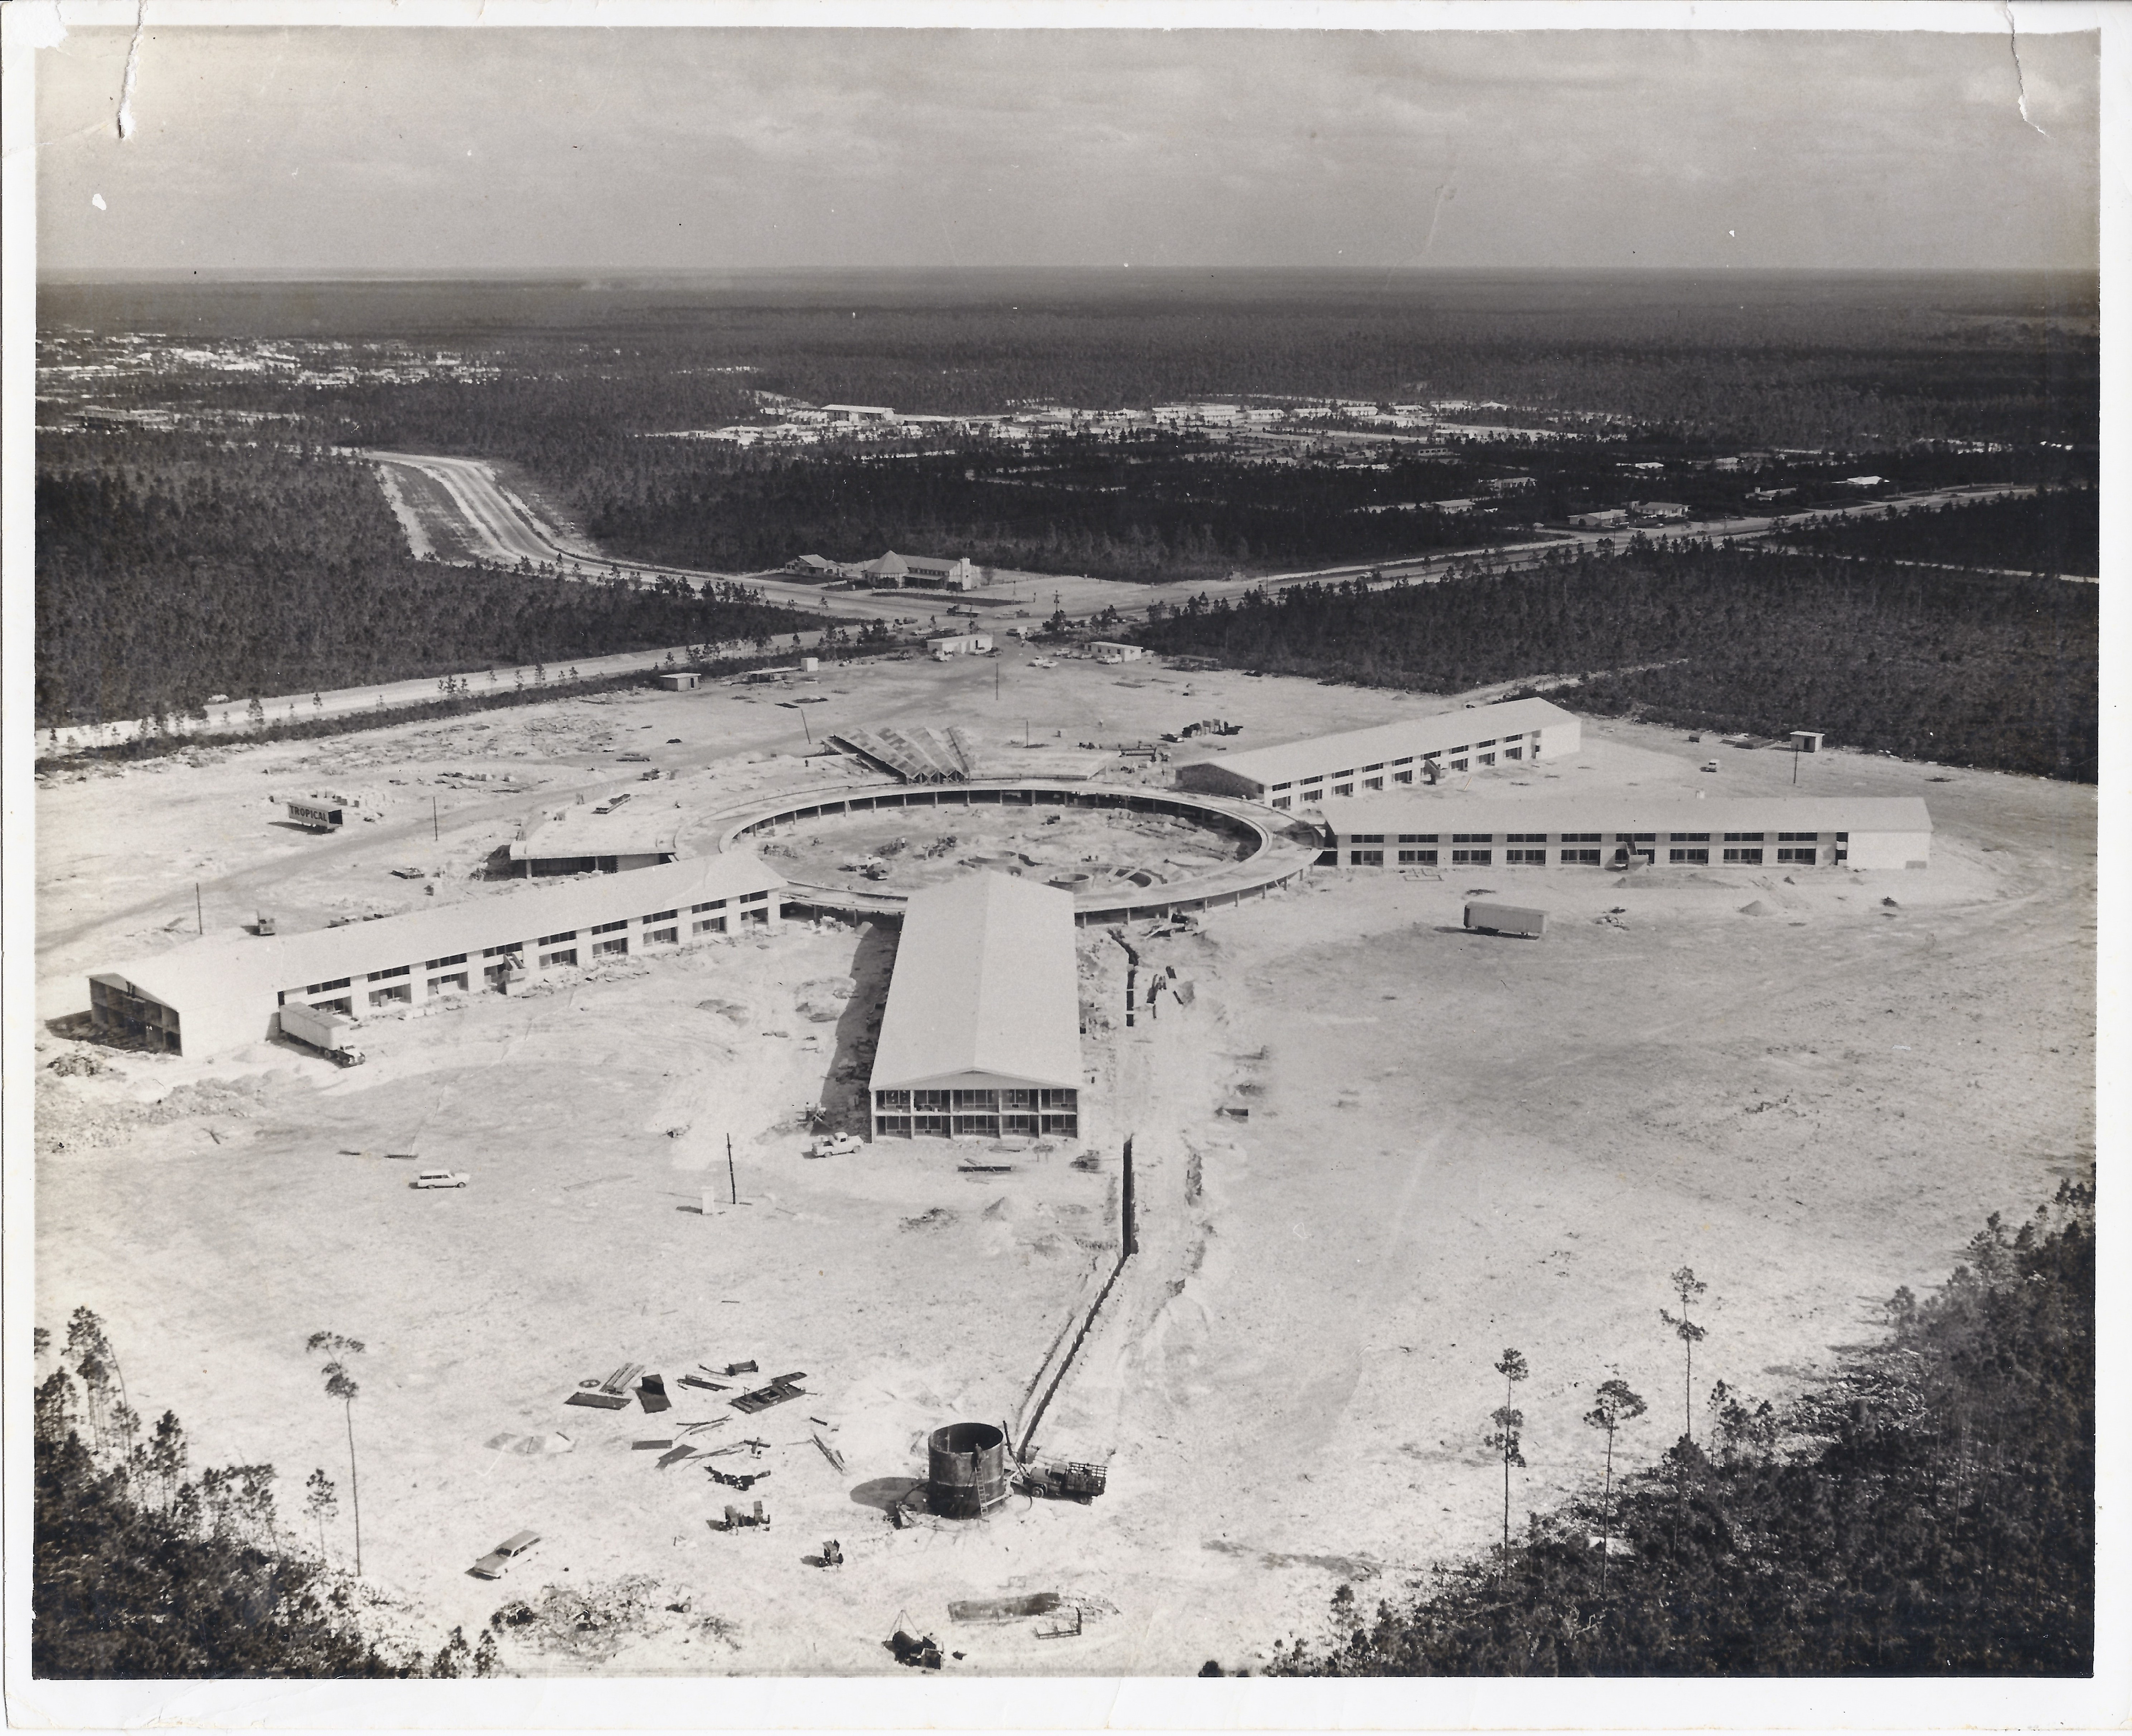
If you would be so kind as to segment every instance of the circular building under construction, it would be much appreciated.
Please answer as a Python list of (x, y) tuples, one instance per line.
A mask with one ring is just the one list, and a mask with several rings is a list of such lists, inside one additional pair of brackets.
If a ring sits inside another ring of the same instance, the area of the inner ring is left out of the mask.
[(1005, 1499), (1009, 1492), (1006, 1434), (997, 1427), (983, 1422), (965, 1422), (944, 1426), (934, 1431), (929, 1441), (928, 1510), (937, 1515), (951, 1518), (977, 1518)]

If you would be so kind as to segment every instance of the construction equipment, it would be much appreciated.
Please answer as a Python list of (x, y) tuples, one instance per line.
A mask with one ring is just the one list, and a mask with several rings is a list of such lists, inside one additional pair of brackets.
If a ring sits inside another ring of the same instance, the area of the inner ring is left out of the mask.
[(839, 1543), (836, 1539), (825, 1540), (822, 1546), (819, 1558), (820, 1565), (825, 1568), (843, 1566), (844, 1557)]
[[(759, 1364), (754, 1360), (751, 1360), (744, 1362), (737, 1362), (725, 1365), (723, 1371), (728, 1379), (743, 1374), (759, 1373)], [(708, 1369), (708, 1365), (698, 1364)]]
[(768, 1470), (750, 1473), (727, 1474), (713, 1465), (706, 1467), (713, 1483), (743, 1492), (751, 1489), (755, 1484), (767, 1478), (771, 1473)]
[(1024, 1492), (1051, 1499), (1073, 1499), (1085, 1504), (1106, 1491), (1108, 1467), (1100, 1464), (1069, 1460), (1038, 1461), (1025, 1467), (1020, 1478)]
[(898, 1663), (910, 1667), (938, 1670), (942, 1667), (942, 1655), (936, 1640), (931, 1636), (916, 1637), (899, 1628), (891, 1637), (891, 1647)]
[(612, 1410), (624, 1408), (629, 1402), (628, 1388), (631, 1381), (644, 1370), (642, 1364), (626, 1364), (603, 1380), (588, 1379), (580, 1382), (579, 1389), (565, 1399), (567, 1404)]
[(283, 1005), (278, 1012), (281, 1033), (310, 1045), (343, 1067), (363, 1064), (367, 1057), (347, 1039), (353, 1024), (343, 1016), (293, 1002)]
[[(725, 1506), (723, 1529), (729, 1533), (745, 1528), (769, 1528), (771, 1522), (761, 1500), (757, 1499), (753, 1503), (751, 1513), (743, 1513), (730, 1503)], [(713, 1528), (721, 1528), (713, 1522), (706, 1522), (712, 1524)]]

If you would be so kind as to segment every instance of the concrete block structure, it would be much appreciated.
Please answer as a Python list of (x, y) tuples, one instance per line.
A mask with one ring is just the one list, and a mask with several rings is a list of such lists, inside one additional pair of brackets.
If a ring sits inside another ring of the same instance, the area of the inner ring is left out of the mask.
[(1078, 991), (1074, 947), (1074, 899), (1068, 892), (1003, 875), (982, 871), (919, 890), (907, 902), (870, 1082), (873, 1137), (1044, 1135), (1078, 1138), (1083, 1110)]
[(100, 1033), (197, 1058), (211, 1058), (275, 1035), (280, 1007), (292, 1003), (353, 1016), (459, 992), (507, 991), (517, 983), (615, 957), (671, 951), (713, 937), (779, 924), (784, 878), (751, 854), (734, 853), (679, 861), (635, 873), (468, 899), (437, 909), (299, 933), (201, 938), (90, 976), (91, 1018)]
[(1376, 727), (1188, 763), (1176, 768), (1177, 787), (1198, 793), (1238, 796), (1284, 810), (1315, 806), (1325, 799), (1379, 794), (1431, 784), (1438, 778), (1500, 765), (1520, 765), (1576, 753), (1581, 748), (1581, 726), (1576, 716), (1544, 700), (1530, 698), (1418, 717)]
[(675, 861), (682, 811), (671, 805), (661, 807), (625, 790), (593, 803), (545, 810), (508, 846), (509, 861), (528, 877), (641, 870)]
[(1925, 802), (1917, 798), (1817, 797), (1683, 799), (1625, 792), (1558, 798), (1485, 800), (1465, 797), (1362, 798), (1327, 803), (1322, 813), (1343, 868), (1369, 870), (1412, 867), (1630, 867), (1645, 864), (1693, 867), (1923, 869), (1928, 865), (1933, 823)]

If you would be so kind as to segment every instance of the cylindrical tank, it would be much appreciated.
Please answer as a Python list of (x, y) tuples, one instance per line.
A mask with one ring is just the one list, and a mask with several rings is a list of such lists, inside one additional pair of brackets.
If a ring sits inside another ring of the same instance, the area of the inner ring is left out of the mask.
[(929, 1507), (934, 1513), (945, 1517), (974, 1518), (1005, 1499), (1008, 1492), (1006, 1440), (1000, 1428), (984, 1422), (964, 1422), (937, 1428), (929, 1437)]

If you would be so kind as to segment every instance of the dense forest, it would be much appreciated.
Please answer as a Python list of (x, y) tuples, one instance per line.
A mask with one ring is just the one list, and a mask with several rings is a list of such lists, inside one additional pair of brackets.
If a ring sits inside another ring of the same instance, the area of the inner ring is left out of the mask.
[(702, 597), (675, 583), (639, 588), (625, 582), (579, 583), (415, 562), (370, 467), (329, 453), (170, 434), (46, 437), (41, 444), (36, 500), (36, 722), (41, 728), (156, 714), (197, 715), (211, 693), (247, 698), (684, 644), (712, 644), (820, 624), (733, 587)]
[[(1995, 1213), (1940, 1294), (1921, 1302), (1904, 1289), (1885, 1304), (1890, 1336), (1783, 1412), (1718, 1384), (1708, 1393), (1701, 1439), (1684, 1431), (1658, 1465), (1625, 1477), (1613, 1475), (1613, 1441), (1649, 1408), (1618, 1379), (1601, 1384), (1592, 1413), (1594, 1489), (1559, 1510), (1533, 1516), (1506, 1547), (1364, 1612), (1347, 1586), (1335, 1593), (1332, 1640), (1277, 1648), (1271, 1673), (1307, 1676), (2079, 1676), (2095, 1668), (2096, 1391), (2094, 1189), (2070, 1182), (2013, 1234)], [(1486, 1442), (1515, 1467), (1523, 1414), (1505, 1406)], [(1496, 1369), (1526, 1372), (1513, 1350)]]
[(1973, 568), (2095, 577), (2099, 574), (2099, 496), (2094, 489), (2046, 490), (2038, 496), (1898, 510), (1891, 517), (1803, 525), (1785, 533), (1781, 540), (1790, 546), (1831, 554), (1904, 559)]
[(2100, 725), (2098, 588), (2066, 582), (1953, 575), (1924, 568), (1720, 548), (1650, 546), (1638, 540), (1620, 552), (1565, 557), (1532, 572), (1420, 585), (1311, 584), (1246, 596), (1237, 606), (1194, 598), (1134, 635), (1161, 651), (1216, 656), (1229, 664), (1441, 693), (1541, 673), (1583, 677), (1579, 687), (1551, 696), (1601, 715), (1630, 713), (1689, 727), (1781, 736), (1797, 727), (1825, 730), (1833, 742), (1902, 756), (2095, 782)]

